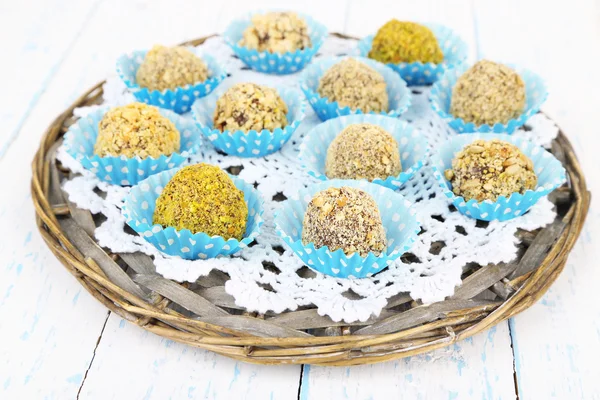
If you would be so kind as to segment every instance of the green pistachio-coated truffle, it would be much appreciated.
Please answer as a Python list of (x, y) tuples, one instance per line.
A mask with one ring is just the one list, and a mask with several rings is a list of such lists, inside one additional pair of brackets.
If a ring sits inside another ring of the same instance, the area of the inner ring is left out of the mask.
[(424, 62), (441, 63), (443, 59), (443, 53), (433, 32), (428, 28), (422, 25), (411, 22), (403, 22), (393, 19), (388, 22), (379, 29), (373, 40), (371, 49), (368, 55), (371, 58), (384, 63), (417, 62)]
[(248, 209), (244, 199), (244, 193), (235, 186), (232, 180), (226, 173), (216, 166), (202, 163), (185, 167), (178, 171), (164, 188), (156, 203), (153, 219), (153, 223), (173, 227), (178, 230), (187, 229), (194, 233), (202, 232), (212, 236), (221, 236), (226, 239), (234, 238), (240, 241), (245, 233)]

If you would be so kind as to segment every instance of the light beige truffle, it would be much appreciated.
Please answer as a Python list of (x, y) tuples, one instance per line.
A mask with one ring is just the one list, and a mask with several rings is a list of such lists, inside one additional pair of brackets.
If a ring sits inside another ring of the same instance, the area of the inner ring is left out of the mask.
[(204, 61), (198, 57), (185, 47), (167, 47), (159, 45), (155, 45), (146, 55), (136, 74), (136, 80), (140, 87), (161, 91), (167, 89), (172, 89), (205, 81), (209, 78), (208, 68)]
[(129, 158), (138, 156), (142, 158), (152, 157), (157, 158), (163, 155), (169, 155), (180, 150), (180, 134), (175, 125), (167, 118), (161, 115), (158, 108), (141, 103), (132, 103), (127, 105), (110, 109), (103, 117), (99, 123), (97, 139), (94, 148), (94, 153), (102, 157), (109, 156), (125, 156)]
[(271, 130), (278, 128), (284, 128), (287, 124), (287, 115), (288, 109), (286, 104), (274, 89), (267, 87), (251, 83), (241, 83), (230, 88), (218, 99), (213, 118), (214, 127), (219, 130), (224, 131), (230, 131), (241, 130), (245, 132), (252, 130), (260, 131), (264, 129)]
[(302, 243), (306, 245), (312, 242), (316, 248), (327, 246), (331, 252), (340, 249), (347, 255), (358, 253), (363, 257), (367, 256), (370, 251), (377, 255), (385, 251), (387, 244), (386, 236), (377, 204), (369, 194), (359, 189), (347, 187), (329, 188), (319, 192), (315, 195), (308, 205), (303, 221)]
[(332, 102), (336, 101), (342, 107), (348, 106), (353, 110), (359, 109), (365, 113), (372, 112), (380, 112), (388, 110), (388, 96), (386, 90), (387, 86), (383, 76), (374, 69), (363, 63), (352, 58), (348, 58), (334, 65), (321, 77), (317, 91), (321, 96), (326, 98)]
[(252, 17), (252, 23), (243, 33), (242, 39), (237, 43), (241, 46), (260, 51), (267, 51), (273, 53), (283, 53), (296, 51), (311, 47), (311, 41), (308, 31), (308, 27), (305, 21), (294, 12), (270, 12), (265, 14), (256, 15)]
[(472, 122), (477, 125), (487, 124), (492, 125), (499, 123), (505, 124), (511, 119), (517, 118), (524, 110), (526, 101), (526, 91), (524, 81), (513, 69), (501, 64), (486, 60), (478, 62), (466, 71), (457, 81), (452, 91), (450, 112), (454, 117), (461, 118), (466, 122)]
[(461, 196), (467, 201), (474, 199), (479, 202), (486, 200), (496, 201), (499, 196), (509, 197), (513, 193), (523, 193), (527, 190), (534, 190), (537, 184), (537, 179), (532, 161), (520, 151), (518, 147), (510, 143), (496, 139), (487, 141), (483, 140), (477, 140), (463, 148), (452, 161), (452, 168), (445, 171), (445, 177), (451, 182), (453, 191), (456, 195)]
[(331, 179), (365, 179), (371, 181), (377, 178), (384, 179), (390, 176), (397, 176), (402, 171), (397, 141), (387, 131), (377, 125), (363, 123), (349, 125), (343, 131), (339, 133), (329, 146), (327, 152), (325, 169), (327, 177)]

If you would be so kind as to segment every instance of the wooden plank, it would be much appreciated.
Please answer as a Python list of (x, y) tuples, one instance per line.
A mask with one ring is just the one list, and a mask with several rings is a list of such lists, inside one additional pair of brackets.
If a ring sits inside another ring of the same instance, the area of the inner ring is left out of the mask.
[(516, 278), (534, 270), (539, 266), (541, 262), (546, 256), (552, 243), (559, 237), (565, 228), (566, 224), (563, 220), (558, 219), (541, 231), (532, 242), (520, 261), (515, 271), (511, 274), (510, 279)]
[[(163, 350), (166, 341), (128, 324), (123, 329), (103, 337), (81, 393), (81, 398), (125, 396), (132, 398), (151, 397), (159, 398), (191, 396), (200, 397), (226, 393), (234, 398), (242, 398), (254, 393), (261, 397), (286, 398), (297, 398), (300, 366), (276, 367), (278, 379), (274, 382), (272, 376), (276, 369), (237, 363), (205, 351), (193, 349), (169, 342), (168, 351)], [(206, 3), (177, 0), (172, 2), (160, 1), (151, 4), (110, 1), (101, 5), (98, 10), (98, 17), (90, 22), (90, 33), (83, 36), (74, 50), (81, 58), (79, 65), (87, 70), (83, 73), (72, 67), (71, 72), (80, 80), (103, 79), (107, 68), (113, 68), (115, 56), (132, 49), (148, 47), (157, 42), (169, 44), (212, 33), (217, 29), (216, 23), (227, 22), (234, 12), (242, 12), (249, 2)], [(115, 377), (113, 373), (125, 367), (122, 362), (122, 354), (130, 354), (128, 358), (135, 359), (136, 385), (129, 385), (128, 374), (124, 372)], [(147, 274), (143, 269), (148, 265), (147, 260), (138, 260), (126, 255), (124, 259), (133, 270)], [(321, 4), (322, 15), (330, 21), (338, 19), (344, 15), (330, 12), (331, 8)], [(199, 285), (213, 286), (217, 281), (200, 280)], [(169, 373), (155, 366), (154, 361), (174, 372)], [(105, 21), (111, 21), (111, 30), (107, 32)], [(178, 20), (179, 24), (163, 23), (170, 20)], [(264, 6), (263, 2), (251, 3), (257, 7)], [(109, 385), (104, 384), (108, 378), (115, 384)], [(180, 374), (181, 370), (192, 372), (187, 374)], [(251, 381), (253, 390), (247, 391)], [(117, 349), (126, 349), (126, 353)]]
[(298, 331), (276, 323), (271, 323), (259, 320), (255, 318), (237, 315), (230, 315), (228, 316), (222, 316), (206, 317), (200, 318), (202, 321), (217, 325), (223, 326), (228, 328), (247, 331), (256, 336), (265, 337), (310, 337), (312, 335)]
[(3, 38), (3, 59), (6, 64), (0, 79), (4, 94), (0, 99), (0, 122), (3, 127), (0, 134), (0, 176), (4, 189), (0, 201), (0, 223), (3, 227), (0, 237), (0, 325), (3, 339), (0, 345), (0, 398), (74, 398), (83, 379), (85, 371), (91, 361), (98, 337), (107, 318), (107, 310), (87, 293), (68, 271), (53, 256), (37, 232), (30, 192), (30, 163), (38, 141), (48, 124), (61, 110), (68, 100), (70, 90), (77, 82), (51, 89), (48, 85), (58, 72), (76, 36), (85, 30), (88, 16), (92, 15), (95, 2), (84, 0), (70, 4), (56, 0), (41, 1), (3, 2), (0, 6), (0, 34)]
[(332, 326), (363, 326), (371, 324), (377, 321), (385, 319), (393, 315), (395, 313), (385, 310), (384, 309), (378, 317), (373, 317), (368, 320), (363, 322), (357, 321), (353, 323), (345, 323), (344, 321), (334, 322), (329, 317), (319, 315), (316, 309), (311, 309), (292, 312), (288, 312), (283, 314), (277, 315), (268, 319), (270, 321), (278, 323), (294, 329), (311, 329), (322, 328)]
[(141, 290), (115, 261), (109, 256), (71, 219), (66, 219), (59, 222), (65, 234), (73, 245), (84, 255), (93, 259), (99, 266), (107, 277), (114, 283), (123, 289), (140, 297), (143, 298), (144, 294)]
[(143, 253), (127, 253), (119, 254), (120, 257), (126, 262), (129, 267), (139, 274), (151, 275), (156, 274), (155, 266), (151, 257)]
[(502, 263), (497, 265), (491, 264), (482, 268), (463, 280), (460, 286), (456, 288), (455, 293), (452, 297), (459, 299), (469, 299), (482, 292), (506, 276), (518, 266), (513, 263)]
[(226, 293), (224, 286), (214, 286), (207, 288), (202, 288), (195, 290), (198, 294), (210, 301), (211, 303), (221, 307), (227, 307), (225, 308), (244, 310), (244, 308), (236, 305), (234, 297)]
[[(3, 37), (3, 60), (8, 62), (0, 77), (0, 85), (7, 94), (0, 97), (0, 123), (3, 127), (0, 133), (0, 158), (3, 156), (23, 126), (47, 85), (54, 76), (66, 56), (70, 51), (78, 35), (87, 28), (87, 22), (94, 13), (98, 0), (83, 0), (68, 5), (59, 0), (33, 1), (8, 2), (0, 6), (0, 37)], [(57, 21), (68, 22), (57, 25)]]
[[(40, 93), (21, 129), (26, 135), (18, 135), (0, 163), (0, 177), (12, 195), (0, 197), (0, 222), (11, 231), (4, 230), (0, 242), (0, 326), (6, 346), (0, 346), (0, 355), (5, 362), (0, 363), (0, 398), (75, 398), (85, 378), (95, 378), (87, 371), (107, 315), (106, 309), (88, 294), (51, 254), (37, 234), (29, 191), (29, 165), (38, 140), (51, 120), (82, 92), (114, 70), (114, 59), (120, 53), (160, 42), (170, 44), (213, 32), (215, 28), (211, 21), (215, 14), (207, 4), (183, 1), (146, 3), (109, 0), (100, 4), (97, 14), (84, 26), (89, 30), (82, 30), (46, 88), (39, 86)], [(186, 357), (189, 372), (210, 367), (222, 382), (205, 381), (211, 394), (210, 386), (222, 394), (230, 387), (244, 393), (248, 380), (264, 383), (263, 388), (271, 384), (267, 371), (254, 366), (242, 366), (208, 352), (197, 350), (192, 354), (188, 347), (180, 346), (178, 354), (169, 353), (174, 366), (178, 357)], [(49, 1), (40, 9), (52, 30), (64, 32), (84, 19), (77, 16), (66, 18), (64, 9), (79, 9), (83, 3), (55, 6), (55, 1)], [(155, 336), (138, 328), (123, 342), (123, 336), (110, 336), (115, 343), (125, 343), (128, 349), (130, 344), (143, 342), (147, 349), (140, 352), (152, 355), (165, 345)], [(299, 366), (288, 367), (288, 379), (283, 375), (273, 392), (279, 398), (295, 398), (298, 390)], [(105, 397), (120, 396), (127, 385), (106, 385), (107, 374), (112, 375), (111, 370), (95, 369), (97, 381), (103, 385)], [(145, 363), (135, 381), (144, 389), (140, 399), (155, 380), (152, 362)], [(109, 343), (105, 353), (111, 359), (93, 358), (101, 364), (112, 362), (124, 366), (120, 352), (111, 352), (113, 343)], [(176, 367), (169, 380), (162, 381), (164, 390), (181, 387), (175, 378), (184, 379)], [(28, 13), (24, 13), (10, 25), (34, 27)], [(18, 85), (24, 95), (29, 93), (27, 80), (23, 79)], [(191, 385), (198, 380), (196, 375), (186, 374)], [(37, 5), (27, 1), (25, 8), (35, 9)], [(22, 66), (25, 60), (14, 59), (14, 65)], [(11, 39), (7, 44), (14, 42), (13, 33), (2, 35)], [(48, 65), (40, 61), (39, 68), (46, 71)], [(280, 395), (289, 386), (289, 397)], [(140, 336), (153, 337), (151, 341), (140, 340)], [(183, 22), (178, 24), (165, 23), (176, 19)], [(4, 89), (12, 93), (11, 86), (3, 85)], [(0, 18), (5, 17), (3, 4)], [(136, 347), (130, 358), (141, 349)], [(70, 41), (53, 39), (63, 44)], [(43, 51), (55, 52), (53, 47)], [(122, 374), (129, 381), (131, 375)], [(61, 10), (52, 14), (52, 9)]]
[[(393, 397), (435, 399), (500, 398), (505, 399), (516, 398), (513, 382), (512, 353), (507, 325), (503, 322), (491, 331), (432, 354), (377, 365), (346, 368), (304, 367), (300, 399), (323, 398), (331, 399), (344, 398), (359, 398), (388, 399), (393, 392)], [(460, 34), (470, 47), (469, 58), (474, 60), (478, 51), (471, 0), (449, 2), (430, 0), (416, 2), (402, 0), (391, 2), (352, 2), (348, 14), (347, 33), (360, 36), (375, 32), (379, 26), (392, 18), (440, 23), (453, 29)], [(392, 305), (402, 304), (411, 300), (403, 296), (392, 300)]]
[(395, 332), (413, 327), (442, 318), (448, 313), (452, 311), (466, 309), (488, 304), (493, 307), (494, 302), (484, 301), (465, 300), (459, 299), (457, 300), (450, 300), (425, 306), (416, 307), (404, 312), (397, 314), (356, 331), (356, 335), (362, 335), (383, 334)]
[(485, 332), (468, 339), (431, 353), (379, 364), (337, 368), (329, 367), (305, 366), (302, 379), (300, 399), (388, 399), (392, 398), (413, 399), (515, 399), (515, 395), (512, 370), (512, 359), (507, 323), (502, 323)]
[(209, 302), (201, 296), (187, 289), (175, 282), (161, 277), (157, 275), (134, 275), (134, 281), (156, 292), (189, 310), (202, 317), (207, 316), (224, 316), (229, 314), (227, 312)]
[[(515, 0), (503, 1), (500, 8), (496, 2), (486, 0), (476, 2), (482, 48), (487, 57), (510, 61), (538, 71), (545, 79), (551, 94), (543, 110), (554, 116), (573, 143), (586, 175), (588, 185), (592, 193), (600, 192), (600, 167), (596, 150), (600, 144), (595, 120), (600, 100), (592, 89), (600, 86), (600, 80), (596, 72), (597, 56), (588, 50), (600, 47), (599, 31), (600, 21), (596, 2), (584, 0), (569, 2), (523, 2)], [(578, 242), (572, 252), (563, 273), (540, 301), (529, 309), (510, 320), (510, 328), (515, 356), (515, 374), (521, 399), (586, 399), (599, 398), (600, 382), (598, 378), (597, 356), (600, 352), (600, 304), (594, 300), (597, 296), (597, 283), (600, 279), (600, 271), (597, 267), (600, 251), (598, 244), (600, 237), (600, 205), (598, 196), (593, 196), (589, 215)], [(571, 68), (569, 60), (577, 59), (576, 73), (568, 73)], [(570, 26), (568, 33), (558, 27), (562, 26)], [(506, 20), (510, 20), (511, 29), (506, 29)]]
[(123, 320), (114, 314), (110, 317), (98, 347), (95, 358), (79, 397), (81, 399), (170, 399), (190, 398), (195, 399), (213, 398), (218, 399), (250, 399), (257, 398), (291, 400), (297, 399), (300, 367), (292, 365), (274, 366), (264, 366), (238, 362), (211, 352), (181, 344), (155, 335)]

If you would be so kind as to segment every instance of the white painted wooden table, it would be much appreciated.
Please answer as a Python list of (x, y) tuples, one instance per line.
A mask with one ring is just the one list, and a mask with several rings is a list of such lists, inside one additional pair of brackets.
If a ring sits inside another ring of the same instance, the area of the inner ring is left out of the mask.
[(537, 71), (546, 78), (552, 93), (544, 110), (557, 120), (573, 141), (593, 193), (600, 193), (599, 131), (596, 124), (600, 109), (599, 86), (600, 6), (592, 0), (529, 1), (525, 0), (330, 1), (308, 0), (285, 4), (281, 0), (235, 1), (179, 0), (133, 1), (105, 0), (0, 0), (0, 180), (2, 184), (0, 205), (0, 399), (124, 399), (209, 398), (336, 399), (340, 398), (507, 399), (600, 399), (600, 303), (596, 298), (600, 273), (600, 196), (593, 197), (588, 221), (561, 277), (538, 304), (515, 318), (473, 338), (428, 355), (376, 365), (347, 368), (285, 366), (271, 367), (246, 364), (162, 339), (118, 318), (93, 299), (49, 252), (36, 230), (29, 188), (31, 160), (43, 132), (52, 119), (86, 89), (103, 78), (113, 68), (116, 57), (123, 52), (160, 43), (171, 44), (223, 30), (232, 16), (253, 8), (293, 8), (309, 13), (329, 26), (330, 30), (361, 36), (374, 31), (389, 18), (438, 22), (454, 28), (469, 43), (471, 60), (484, 57), (513, 62)]

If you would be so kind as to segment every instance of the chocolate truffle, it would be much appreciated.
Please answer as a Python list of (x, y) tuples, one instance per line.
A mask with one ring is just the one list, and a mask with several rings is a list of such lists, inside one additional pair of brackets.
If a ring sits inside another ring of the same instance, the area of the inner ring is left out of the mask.
[(404, 62), (409, 63), (416, 62), (429, 63), (441, 63), (443, 60), (443, 53), (433, 32), (428, 28), (422, 25), (411, 22), (403, 22), (393, 19), (386, 23), (379, 29), (372, 42), (372, 46), (368, 57), (384, 63), (397, 63)]
[(453, 191), (456, 195), (461, 196), (467, 201), (474, 199), (479, 202), (486, 200), (496, 201), (499, 196), (509, 197), (513, 193), (523, 193), (527, 190), (535, 190), (537, 179), (532, 161), (520, 151), (518, 147), (510, 143), (494, 139), (489, 141), (477, 140), (466, 146), (460, 151), (452, 161), (452, 168), (445, 171), (445, 177), (451, 182)]
[(517, 118), (524, 110), (525, 106), (526, 93), (524, 81), (513, 69), (501, 64), (486, 60), (478, 62), (466, 71), (457, 81), (452, 91), (450, 113), (457, 118), (461, 118), (466, 122), (472, 122), (477, 125), (487, 124), (492, 125), (499, 123), (505, 124), (511, 119)]
[(202, 232), (212, 236), (220, 236), (226, 239), (234, 238), (241, 241), (246, 230), (246, 223), (248, 212), (248, 207), (244, 200), (244, 193), (236, 187), (231, 178), (217, 166), (202, 163), (185, 167), (178, 171), (171, 179), (165, 187), (156, 202), (156, 206), (153, 218), (153, 223), (179, 230), (187, 229), (194, 233)]
[(101, 157), (112, 156), (124, 156), (129, 158), (138, 157), (143, 158), (150, 157), (157, 158), (163, 155), (169, 155), (180, 150), (180, 133), (172, 122), (167, 118), (161, 115), (158, 108), (141, 103), (132, 103), (125, 106), (115, 107), (109, 110), (103, 117), (99, 123), (97, 139), (94, 148), (94, 153)]
[(347, 58), (328, 69), (321, 78), (317, 90), (320, 96), (327, 98), (331, 102), (336, 101), (342, 107), (348, 106), (353, 110), (359, 109), (365, 113), (372, 112), (380, 112), (388, 110), (388, 96), (386, 90), (387, 86), (383, 76), (373, 68), (353, 58)]
[(136, 80), (139, 86), (151, 90), (159, 90), (172, 89), (205, 81), (209, 78), (208, 68), (204, 61), (198, 57), (185, 47), (167, 47), (159, 45), (155, 45), (146, 55), (136, 74)]
[(256, 15), (252, 17), (252, 21), (250, 25), (243, 33), (242, 39), (237, 43), (241, 46), (256, 50), (261, 52), (266, 51), (273, 53), (278, 53), (293, 52), (297, 50), (301, 50), (311, 46), (311, 41), (308, 31), (308, 27), (305, 21), (294, 12), (270, 12), (265, 14)]
[(308, 205), (303, 222), (302, 242), (306, 245), (310, 243), (314, 243), (315, 249), (326, 245), (331, 252), (340, 249), (347, 255), (358, 253), (365, 258), (370, 251), (377, 255), (385, 251), (387, 241), (380, 214), (377, 204), (369, 194), (359, 189), (348, 187), (340, 188), (329, 188), (319, 192), (314, 196)]
[(284, 128), (287, 124), (287, 119), (286, 115), (288, 111), (287, 105), (285, 103), (275, 90), (271, 88), (251, 83), (241, 83), (230, 88), (218, 99), (213, 118), (214, 127), (222, 131), (230, 131), (241, 130), (245, 132), (252, 130), (260, 131), (264, 129), (271, 130), (278, 128)]
[(384, 179), (390, 176), (397, 176), (401, 171), (400, 157), (397, 142), (387, 131), (377, 125), (364, 123), (348, 125), (343, 131), (339, 133), (329, 146), (327, 152), (325, 170), (327, 177), (331, 179), (365, 179), (371, 181), (377, 178)]

